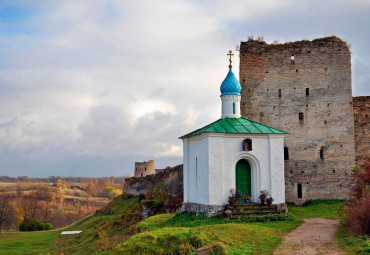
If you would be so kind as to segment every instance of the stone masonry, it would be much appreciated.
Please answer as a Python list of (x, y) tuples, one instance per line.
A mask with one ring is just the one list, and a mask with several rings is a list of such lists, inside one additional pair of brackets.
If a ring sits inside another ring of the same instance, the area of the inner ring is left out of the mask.
[(354, 120), (355, 126), (354, 125), (355, 135), (355, 146), (356, 164), (360, 165), (364, 164), (366, 160), (370, 159), (370, 96), (361, 96), (359, 97), (353, 97)]
[(241, 42), (240, 51), (240, 81), (242, 88), (241, 110), (244, 117), (289, 132), (285, 139), (285, 166), (286, 200), (298, 204), (310, 199), (348, 199), (352, 184), (352, 169), (355, 164), (354, 125), (351, 80), (351, 54), (346, 43), (335, 36), (308, 41), (301, 41), (282, 44), (268, 44), (262, 41), (250, 40), (246, 42)]
[(156, 173), (155, 168), (155, 164), (154, 160), (148, 160), (150, 161), (139, 162), (135, 162), (135, 166), (134, 177), (144, 177), (148, 175), (152, 175)]
[(168, 167), (162, 171), (154, 175), (148, 175), (142, 178), (140, 177), (133, 177), (125, 179), (125, 184), (123, 188), (123, 192), (135, 195), (143, 194), (146, 195), (148, 190), (153, 190), (154, 187), (161, 182), (167, 186), (168, 186), (170, 195), (173, 196), (179, 196), (180, 193), (182, 198), (183, 191), (183, 165), (179, 165), (174, 167)]

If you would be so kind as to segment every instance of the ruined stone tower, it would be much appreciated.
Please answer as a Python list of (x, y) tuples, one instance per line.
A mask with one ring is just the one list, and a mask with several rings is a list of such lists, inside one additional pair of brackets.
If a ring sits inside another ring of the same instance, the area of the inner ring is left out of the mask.
[(148, 175), (152, 175), (156, 173), (155, 170), (155, 164), (154, 160), (148, 160), (150, 161), (139, 162), (135, 162), (135, 166), (134, 177), (144, 177)]
[(303, 41), (281, 44), (268, 44), (264, 42), (252, 40), (240, 43), (240, 82), (242, 87), (241, 110), (242, 116), (258, 122), (284, 130), (290, 133), (285, 139), (285, 168), (286, 200), (300, 204), (309, 199), (330, 199), (334, 198), (347, 199), (351, 188), (352, 180), (352, 169), (355, 164), (354, 133), (354, 122), (352, 100), (351, 75), (351, 56), (347, 43), (336, 37), (329, 37), (308, 41)]

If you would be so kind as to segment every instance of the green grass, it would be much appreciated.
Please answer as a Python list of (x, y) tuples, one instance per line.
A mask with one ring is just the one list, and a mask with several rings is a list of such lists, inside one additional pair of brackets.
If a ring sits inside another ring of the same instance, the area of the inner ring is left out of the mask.
[(66, 230), (83, 230), (81, 235), (60, 237), (60, 231), (32, 233), (13, 233), (0, 236), (0, 253), (11, 254), (44, 254), (49, 252), (53, 255), (62, 253), (69, 254), (194, 254), (198, 248), (206, 245), (217, 244), (224, 248), (227, 254), (271, 254), (281, 242), (285, 233), (289, 232), (301, 224), (304, 218), (320, 217), (332, 219), (340, 218), (344, 215), (341, 210), (343, 203), (339, 201), (316, 201), (304, 207), (289, 206), (289, 219), (282, 221), (256, 222), (250, 223), (239, 221), (234, 221), (217, 218), (207, 218), (193, 214), (162, 214), (150, 217), (140, 223), (140, 206), (138, 197), (124, 194), (113, 201), (94, 215)]
[(91, 217), (72, 227), (66, 230), (80, 230), (84, 231), (80, 235), (59, 237), (54, 240), (53, 249), (58, 252), (63, 252), (66, 254), (111, 254), (113, 248), (133, 234), (135, 230), (136, 223), (140, 221), (141, 217), (140, 213), (141, 211), (138, 197), (127, 194), (118, 197)]
[(228, 254), (246, 254), (245, 251), (249, 250), (257, 254), (267, 254), (280, 243), (280, 239), (277, 229), (272, 229), (265, 227), (257, 227), (247, 224), (231, 223), (229, 224), (206, 225), (193, 228), (185, 227), (166, 227), (157, 229), (152, 231), (148, 231), (135, 235), (115, 251), (120, 254), (196, 254), (196, 250), (203, 246), (213, 244), (220, 242), (226, 246), (226, 250)]
[(303, 218), (310, 218), (319, 217), (331, 219), (337, 219), (342, 218), (344, 214), (341, 209), (344, 204), (340, 201), (323, 200), (319, 201), (314, 201), (304, 207), (289, 206), (289, 220), (281, 221), (258, 222), (250, 223), (225, 220), (217, 218), (207, 218), (193, 214), (162, 214), (151, 217), (141, 222), (137, 225), (137, 229), (143, 232), (133, 236), (114, 251), (120, 254), (196, 254), (197, 248), (207, 245), (218, 243), (222, 243), (226, 248), (226, 254), (271, 254), (281, 242), (283, 238), (283, 234), (289, 232), (303, 223)]
[(52, 250), (52, 244), (55, 239), (59, 236), (62, 231), (45, 231), (43, 232), (24, 232), (6, 233), (2, 233), (0, 237), (0, 254), (5, 254), (9, 255), (16, 254), (45, 254)]
[(336, 234), (336, 240), (337, 238), (339, 244), (342, 248), (345, 251), (349, 254), (370, 254), (370, 237), (368, 236), (361, 236), (357, 237), (349, 234), (345, 231), (345, 222), (342, 222)]
[(339, 200), (316, 200), (312, 201), (308, 201), (304, 207), (289, 206), (289, 214), (301, 219), (306, 218), (311, 218), (320, 217), (330, 219), (341, 219), (345, 216), (345, 212), (341, 208), (344, 204)]

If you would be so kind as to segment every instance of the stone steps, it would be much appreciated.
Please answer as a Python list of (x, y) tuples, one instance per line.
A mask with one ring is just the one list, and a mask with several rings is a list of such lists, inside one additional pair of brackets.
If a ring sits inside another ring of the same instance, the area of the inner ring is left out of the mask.
[(238, 210), (239, 211), (243, 210), (246, 211), (255, 210), (264, 211), (271, 210), (275, 210), (275, 208), (263, 207), (233, 207), (234, 210)]
[(262, 212), (264, 211), (261, 211), (257, 212), (233, 212), (232, 215), (245, 215), (249, 216), (254, 215), (259, 215), (274, 214), (280, 214), (280, 212), (272, 211), (268, 211)]
[(233, 205), (230, 209), (232, 212), (231, 216), (230, 214), (230, 219), (237, 219), (251, 217), (265, 215), (271, 215), (280, 214), (280, 212), (275, 210), (277, 209), (273, 207), (271, 208), (266, 205), (256, 204), (239, 204), (237, 205)]

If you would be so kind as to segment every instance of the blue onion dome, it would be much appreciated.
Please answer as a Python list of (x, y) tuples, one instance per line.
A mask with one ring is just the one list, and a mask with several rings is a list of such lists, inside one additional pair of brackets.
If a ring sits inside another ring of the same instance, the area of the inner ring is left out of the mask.
[(240, 95), (241, 91), (241, 86), (237, 79), (232, 71), (232, 68), (229, 68), (229, 71), (226, 78), (225, 79), (222, 83), (220, 88), (221, 94), (222, 95)]

